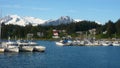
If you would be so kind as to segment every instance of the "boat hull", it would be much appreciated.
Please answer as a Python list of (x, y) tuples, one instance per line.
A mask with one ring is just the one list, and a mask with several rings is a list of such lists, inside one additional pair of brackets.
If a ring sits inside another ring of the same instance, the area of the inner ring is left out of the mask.
[(61, 46), (66, 45), (60, 42), (56, 42), (56, 46), (57, 45)]
[(33, 47), (29, 46), (20, 46), (19, 49), (21, 52), (32, 52), (33, 51)]
[(5, 52), (19, 52), (19, 48), (5, 48)]
[(111, 44), (114, 46), (120, 46), (120, 44)]

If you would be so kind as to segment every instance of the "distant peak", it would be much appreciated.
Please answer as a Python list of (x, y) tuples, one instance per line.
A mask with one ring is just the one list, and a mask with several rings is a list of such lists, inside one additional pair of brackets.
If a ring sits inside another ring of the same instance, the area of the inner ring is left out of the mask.
[(61, 16), (60, 19), (70, 19), (70, 17), (68, 16)]
[(73, 19), (77, 22), (83, 21), (80, 19)]
[(9, 15), (6, 17), (17, 18), (22, 18), (20, 16), (16, 15)]

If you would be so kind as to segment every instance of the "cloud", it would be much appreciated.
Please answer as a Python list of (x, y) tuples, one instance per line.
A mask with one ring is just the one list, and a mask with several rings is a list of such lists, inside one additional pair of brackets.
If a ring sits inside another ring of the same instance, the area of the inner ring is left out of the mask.
[(45, 11), (50, 10), (52, 8), (47, 8), (35, 7), (27, 7), (19, 5), (1, 5), (0, 7), (3, 8), (4, 8), (17, 9), (27, 9), (32, 10)]

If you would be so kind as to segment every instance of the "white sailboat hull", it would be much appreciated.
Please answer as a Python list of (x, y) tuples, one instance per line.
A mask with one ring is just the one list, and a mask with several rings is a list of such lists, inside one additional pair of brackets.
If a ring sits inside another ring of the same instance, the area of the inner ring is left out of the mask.
[(61, 46), (66, 45), (60, 42), (55, 42), (57, 46), (58, 45)]
[(114, 46), (120, 46), (120, 44), (111, 44)]
[(33, 51), (33, 47), (31, 46), (21, 46), (19, 47), (20, 51), (25, 52), (32, 52)]
[(15, 47), (16, 48), (5, 48), (5, 51), (8, 52), (19, 52), (19, 48)]

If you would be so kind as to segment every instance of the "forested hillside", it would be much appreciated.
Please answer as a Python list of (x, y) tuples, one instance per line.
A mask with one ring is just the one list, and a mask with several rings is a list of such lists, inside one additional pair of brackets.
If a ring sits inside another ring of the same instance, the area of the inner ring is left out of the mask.
[[(119, 39), (120, 35), (120, 18), (119, 20), (115, 22), (110, 21), (106, 22), (107, 23), (103, 25), (99, 24), (95, 23), (97, 22), (91, 21), (85, 21), (75, 22), (67, 24), (63, 24), (55, 26), (50, 25), (48, 26), (44, 26), (40, 25), (36, 26), (32, 26), (31, 24), (25, 26), (11, 25), (10, 24), (8, 25), (2, 24), (2, 39), (6, 39), (10, 36), (12, 38), (26, 38), (27, 36), (27, 34), (33, 34), (33, 38), (35, 38), (40, 39), (40, 38), (44, 39), (48, 39), (52, 38), (53, 33), (52, 31), (53, 29), (60, 30), (65, 30), (65, 34), (61, 32), (59, 32), (59, 34), (61, 37), (66, 35), (70, 35), (74, 37), (76, 37), (79, 35), (75, 33), (79, 31), (83, 32), (87, 32), (85, 31), (89, 32), (87, 31), (94, 28), (95, 30), (96, 28), (96, 37), (101, 38), (109, 38), (118, 37)], [(38, 35), (38, 31), (39, 32), (44, 34), (41, 36)], [(107, 33), (104, 33), (105, 32)]]

